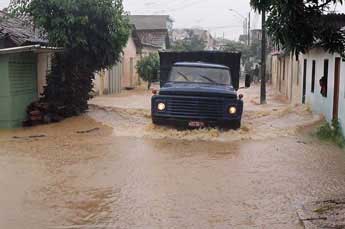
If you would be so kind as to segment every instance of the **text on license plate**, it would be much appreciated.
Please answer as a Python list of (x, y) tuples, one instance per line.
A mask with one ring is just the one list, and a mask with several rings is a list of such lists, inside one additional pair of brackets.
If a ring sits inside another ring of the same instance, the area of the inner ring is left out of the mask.
[(193, 121), (189, 122), (189, 127), (196, 127), (194, 128), (204, 127), (205, 125), (205, 123), (203, 122), (196, 121)]

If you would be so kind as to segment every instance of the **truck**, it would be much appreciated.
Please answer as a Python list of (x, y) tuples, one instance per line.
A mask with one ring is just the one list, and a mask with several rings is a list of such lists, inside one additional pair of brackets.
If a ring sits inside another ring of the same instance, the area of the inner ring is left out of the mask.
[(238, 95), (237, 92), (239, 86), (241, 53), (237, 52), (203, 51), (198, 52), (160, 52), (160, 90), (155, 92), (152, 97), (151, 106), (152, 122), (156, 125), (167, 125), (180, 126), (192, 128), (214, 127), (218, 127), (226, 129), (239, 129), (241, 126), (241, 122), (243, 110), (243, 95)]

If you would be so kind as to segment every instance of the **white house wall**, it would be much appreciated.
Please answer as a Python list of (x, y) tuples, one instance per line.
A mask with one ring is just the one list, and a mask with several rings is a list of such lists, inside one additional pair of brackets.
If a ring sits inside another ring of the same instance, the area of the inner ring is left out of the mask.
[(43, 94), (44, 90), (44, 88), (47, 84), (47, 76), (49, 72), (51, 69), (51, 65), (52, 53), (39, 53), (37, 56), (37, 91), (39, 96), (41, 96)]
[[(313, 49), (305, 55), (300, 56), (302, 57), (300, 58), (307, 59), (307, 68), (306, 103), (309, 104), (313, 111), (314, 112), (323, 114), (328, 122), (331, 122), (333, 118), (333, 111), (334, 89), (335, 62), (335, 58), (341, 55), (327, 53), (320, 49)], [(344, 130), (345, 130), (345, 80), (344, 76), (345, 72), (345, 63), (341, 60), (340, 73), (339, 98), (339, 120)], [(321, 88), (320, 89), (319, 81), (322, 77), (324, 73), (324, 60), (329, 59), (328, 79), (327, 98), (323, 97), (320, 92)], [(315, 85), (315, 89), (314, 93), (311, 92), (312, 72), (312, 61), (315, 60), (316, 62)], [(303, 74), (301, 74), (302, 80), (303, 78)]]
[[(301, 69), (300, 66), (300, 60), (296, 60), (295, 56), (291, 55), (280, 56), (276, 55), (272, 57), (272, 83), (275, 90), (276, 94), (286, 97), (291, 103), (296, 104), (301, 103), (302, 99), (301, 95), (300, 74)], [(285, 67), (283, 66), (285, 62)]]

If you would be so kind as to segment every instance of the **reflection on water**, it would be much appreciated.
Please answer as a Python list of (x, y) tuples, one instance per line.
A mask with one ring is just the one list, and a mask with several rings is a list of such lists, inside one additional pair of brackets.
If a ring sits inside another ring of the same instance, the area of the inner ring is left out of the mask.
[(320, 144), (309, 138), (300, 139), (295, 137), (277, 138), (273, 140), (254, 142), (244, 141), (228, 143), (197, 141), (156, 140), (113, 137), (110, 133), (99, 136), (94, 134), (78, 135), (48, 137), (34, 142), (19, 141), (6, 143), (0, 150), (1, 164), (0, 186), (8, 188), (0, 190), (0, 196), (7, 196), (8, 201), (2, 202), (1, 212), (14, 205), (21, 211), (7, 211), (0, 223), (1, 228), (23, 228), (24, 223), (32, 228), (256, 228), (272, 227), (277, 228), (300, 228), (295, 211), (296, 207), (302, 202), (343, 193), (345, 189), (345, 155), (332, 146)]

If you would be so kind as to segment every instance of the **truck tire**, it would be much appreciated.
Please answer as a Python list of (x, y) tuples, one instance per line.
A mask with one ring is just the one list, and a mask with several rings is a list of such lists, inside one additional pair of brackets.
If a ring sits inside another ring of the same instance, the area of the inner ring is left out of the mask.
[(231, 127), (235, 130), (237, 130), (241, 128), (241, 122), (239, 119), (238, 121), (234, 121), (232, 125), (234, 127)]
[(237, 121), (233, 121), (224, 125), (223, 126), (224, 129), (227, 130), (237, 130), (241, 128), (241, 121), (239, 120), (235, 120)]
[(155, 125), (161, 125), (164, 123), (160, 120), (155, 118), (152, 118), (152, 123)]

